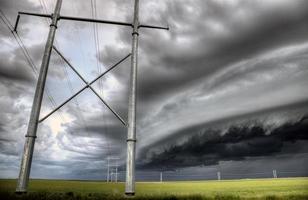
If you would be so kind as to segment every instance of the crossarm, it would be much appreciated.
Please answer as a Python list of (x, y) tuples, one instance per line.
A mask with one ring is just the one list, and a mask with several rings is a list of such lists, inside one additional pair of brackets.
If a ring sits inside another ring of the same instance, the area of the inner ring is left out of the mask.
[(45, 14), (39, 13), (25, 12), (18, 12), (19, 15), (28, 15), (41, 17), (52, 18), (52, 14)]
[(169, 26), (165, 27), (156, 26), (150, 25), (145, 25), (141, 24), (137, 27), (140, 28), (145, 28), (158, 29), (169, 30)]
[(88, 18), (83, 18), (67, 16), (60, 16), (59, 19), (68, 20), (79, 21), (88, 22), (101, 23), (108, 24), (119, 25), (133, 27), (132, 23), (122, 22), (114, 21), (104, 20)]
[[(60, 16), (59, 15), (58, 20), (68, 20), (86, 22), (101, 23), (108, 24), (126, 26), (133, 27), (133, 23), (115, 21), (105, 20), (88, 18), (84, 18), (68, 16)], [(14, 31), (16, 32), (20, 17), (20, 15), (28, 15), (40, 17), (52, 18), (52, 14), (46, 14), (27, 12), (18, 12), (18, 15), (15, 24)], [(164, 27), (149, 25), (145, 25), (141, 24), (137, 27), (140, 28), (145, 28), (158, 29), (169, 30), (169, 27)]]
[(47, 14), (36, 13), (28, 12), (18, 12), (17, 18), (15, 23), (14, 30), (16, 33), (17, 31), (17, 27), (19, 23), (20, 17), (20, 15), (28, 15), (32, 16), (43, 17), (52, 19), (52, 15), (50, 13), (49, 15)]

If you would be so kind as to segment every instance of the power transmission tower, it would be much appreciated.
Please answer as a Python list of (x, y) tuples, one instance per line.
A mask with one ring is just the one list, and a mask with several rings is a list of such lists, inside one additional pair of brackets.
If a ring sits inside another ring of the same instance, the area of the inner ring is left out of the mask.
[[(120, 121), (123, 125), (127, 127), (127, 149), (126, 172), (126, 180), (125, 195), (135, 195), (135, 160), (136, 138), (136, 95), (137, 73), (137, 64), (139, 28), (145, 28), (169, 30), (169, 28), (149, 25), (144, 25), (139, 23), (139, 0), (135, 0), (134, 11), (134, 19), (132, 23), (85, 18), (66, 16), (60, 15), (62, 0), (57, 0), (53, 15), (27, 12), (18, 12), (18, 14), (14, 29), (17, 33), (17, 27), (20, 19), (20, 15), (27, 15), (48, 18), (52, 20), (47, 41), (45, 45), (45, 49), (40, 71), (36, 87), (26, 138), (24, 149), (16, 191), (16, 193), (26, 193), (29, 179), (33, 153), (37, 129), (39, 123), (42, 122), (86, 89), (89, 88)], [(132, 27), (132, 52), (89, 83), (81, 76), (78, 72), (53, 45), (58, 21), (61, 20), (67, 20), (98, 23), (117, 25)], [(39, 116), (48, 69), (52, 47), (63, 58), (86, 85), (72, 96), (57, 107), (51, 112), (41, 119), (39, 121)], [(128, 58), (131, 55), (131, 66), (129, 92), (128, 113), (128, 123), (125, 123), (121, 116), (116, 113), (102, 98), (93, 88), (91, 85), (111, 70)]]
[(221, 178), (221, 172), (219, 170), (217, 173), (217, 180), (219, 180), (220, 182)]
[(275, 170), (273, 170), (273, 178), (277, 178), (277, 171)]
[(115, 180), (116, 184), (118, 181), (118, 164), (116, 159), (116, 164), (115, 168), (116, 166), (115, 172), (116, 170), (115, 175), (116, 175)]
[(107, 162), (107, 181), (106, 181), (108, 184), (109, 180), (109, 173), (110, 175), (109, 168), (109, 157), (108, 155)]
[[(107, 182), (112, 182), (112, 175), (115, 174), (115, 179), (116, 181), (114, 182), (117, 182), (118, 178), (117, 180), (118, 174), (118, 160), (121, 158), (115, 157), (109, 157), (108, 155), (107, 162)], [(114, 165), (112, 161), (115, 161), (115, 163)], [(113, 172), (114, 170), (115, 168), (115, 173)]]

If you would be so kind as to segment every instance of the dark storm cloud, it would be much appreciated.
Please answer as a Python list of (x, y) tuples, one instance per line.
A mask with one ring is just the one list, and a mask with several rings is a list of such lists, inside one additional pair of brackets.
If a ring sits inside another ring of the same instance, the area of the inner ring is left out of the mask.
[[(1, 10), (6, 11), (8, 13), (13, 13), (17, 10), (15, 9), (18, 8), (22, 10), (28, 10), (33, 11), (39, 9), (39, 8), (34, 5), (34, 4), (27, 0), (21, 1), (5, 1), (1, 0), (0, 3)], [(16, 12), (15, 14), (17, 14)]]
[[(9, 21), (11, 25), (15, 24), (16, 16), (17, 18), (18, 11), (24, 11), (35, 12), (40, 9), (40, 8), (34, 5), (34, 4), (27, 0), (21, 1), (12, 0), (8, 1), (4, 0), (1, 0), (0, 3), (0, 7), (1, 11), (5, 14)], [(19, 32), (21, 32), (23, 34), (27, 33), (30, 31), (28, 29), (22, 26), (19, 26)], [(23, 16), (21, 20), (20, 19), (20, 23), (26, 23), (30, 22), (31, 18)], [(1, 31), (0, 34), (0, 36), (8, 37), (11, 33), (7, 31)], [(1, 41), (3, 38), (0, 39)]]
[[(101, 62), (105, 63), (103, 64), (109, 67), (113, 65), (130, 53), (131, 53), (131, 49), (127, 46), (124, 48), (117, 49), (111, 46), (106, 46), (101, 54), (103, 55), (101, 59)], [(110, 73), (115, 75), (122, 83), (128, 83), (129, 79), (130, 65), (130, 57), (125, 61), (110, 72)]]
[[(2, 20), (0, 20), (2, 29), (0, 33), (0, 41), (4, 44), (9, 47), (14, 47), (14, 50), (8, 49), (1, 52), (1, 57), (7, 59), (1, 59), (0, 66), (0, 77), (7, 79), (13, 79), (13, 81), (33, 81), (34, 77), (33, 69), (30, 68), (30, 65), (26, 59), (13, 35), (9, 30)], [(37, 71), (39, 70), (44, 50), (44, 43), (37, 43), (29, 45), (30, 44), (25, 43), (25, 39), (29, 31), (27, 27), (33, 24), (38, 27), (38, 23), (30, 17), (26, 16), (22, 16), (20, 22), (18, 29), (18, 34), (26, 48), (30, 56), (33, 61)], [(12, 25), (15, 23), (15, 19), (19, 11), (37, 12), (41, 12), (41, 6), (37, 6), (29, 1), (16, 1), (1, 1), (0, 4), (1, 11), (3, 12), (8, 19), (10, 24)], [(63, 71), (51, 67), (49, 70), (49, 76), (58, 78), (63, 79), (64, 75)], [(61, 59), (57, 54), (53, 52), (51, 58), (50, 65), (54, 65), (58, 66), (63, 65), (63, 61)], [(39, 24), (44, 26), (45, 24)], [(40, 23), (43, 21), (39, 21)]]
[[(66, 172), (74, 174), (74, 171), (83, 170), (88, 174), (88, 170), (85, 168), (89, 168), (93, 167), (95, 169), (103, 167), (103, 168), (107, 166), (106, 160), (108, 156), (119, 155), (123, 154), (123, 144), (114, 141), (100, 136), (88, 134), (86, 138), (84, 135), (72, 134), (72, 131), (68, 131), (67, 133), (61, 132), (56, 138), (58, 147), (60, 148), (61, 152), (69, 153), (69, 158), (64, 161), (60, 162), (56, 160), (48, 161), (42, 157), (41, 157), (39, 162), (44, 165), (49, 165), (50, 162), (51, 166), (54, 161), (56, 165), (62, 166), (67, 168)], [(75, 167), (70, 169), (70, 163), (74, 163)], [(96, 162), (100, 162), (99, 167), (97, 166)], [(107, 140), (107, 144), (105, 143)], [(88, 140), (91, 139), (91, 141)]]
[[(6, 169), (11, 174), (17, 172), (21, 153), (23, 149), (24, 136), (26, 133), (31, 104), (36, 81), (36, 76), (25, 57), (22, 51), (12, 34), (4, 24), (0, 21), (1, 30), (0, 35), (1, 50), (0, 55), (0, 88), (1, 92), (0, 97), (0, 110), (1, 114), (0, 119), (1, 126), (0, 135), (0, 156), (3, 158), (0, 164), (2, 176), (6, 176)], [(36, 38), (30, 40), (28, 36), (34, 36), (28, 26), (35, 26), (37, 31), (40, 27), (33, 18), (23, 16), (20, 21), (18, 33), (35, 65), (38, 72), (40, 66), (43, 54), (44, 44), (39, 40), (40, 32), (35, 33)], [(7, 17), (11, 24), (14, 24), (18, 11), (29, 11), (37, 12), (40, 8), (28, 1), (0, 1), (0, 6), (1, 10)], [(43, 129), (38, 128), (38, 139), (36, 143), (36, 150), (39, 152), (45, 152), (51, 145), (54, 141), (50, 141), (50, 137), (43, 137), (51, 129), (43, 126)], [(61, 78), (61, 71), (51, 68), (49, 71), (49, 77), (56, 77)], [(56, 57), (51, 59), (51, 65), (59, 63), (59, 58)], [(41, 157), (46, 158), (39, 153), (35, 153), (35, 157)], [(43, 103), (43, 108), (47, 105)]]
[[(145, 20), (141, 17), (141, 23), (156, 24), (165, 24), (164, 17), (172, 29), (167, 34), (156, 30), (140, 30), (139, 69), (139, 75), (138, 84), (139, 88), (138, 99), (139, 137), (147, 143), (139, 149), (139, 161), (141, 162), (164, 145), (168, 147), (172, 141), (185, 140), (193, 132), (202, 131), (209, 125), (218, 121), (222, 124), (237, 118), (256, 116), (260, 113), (273, 111), (273, 107), (266, 107), (270, 102), (269, 96), (266, 101), (251, 105), (249, 111), (243, 112), (233, 112), (231, 116), (225, 116), (220, 119), (206, 115), (201, 119), (194, 114), (199, 113), (207, 113), (211, 106), (205, 102), (193, 111), (192, 105), (196, 103), (196, 96), (213, 95), (214, 106), (213, 115), (215, 115), (215, 105), (219, 105), (216, 110), (230, 109), (237, 105), (240, 110), (241, 105), (251, 101), (253, 97), (266, 99), (265, 87), (272, 88), (267, 91), (275, 91), (283, 89), (284, 79), (276, 83), (281, 86), (274, 87), (275, 83), (259, 86), (262, 81), (257, 79), (271, 75), (275, 75), (286, 70), (286, 65), (298, 66), (299, 71), (304, 71), (307, 63), (307, 49), (297, 53), (285, 55), (281, 51), (271, 55), (275, 50), (286, 47), (292, 47), (305, 42), (308, 29), (307, 23), (308, 19), (308, 4), (304, 1), (296, 1), (291, 4), (285, 2), (267, 3), (240, 1), (234, 5), (217, 1), (184, 1), (180, 3), (175, 1), (168, 1), (166, 10), (157, 13), (153, 18), (149, 17)], [(195, 118), (195, 122), (205, 120), (197, 125), (188, 125), (182, 128), (171, 129), (173, 121), (180, 120), (176, 126), (180, 127), (185, 118)], [(109, 57), (115, 57), (122, 49), (109, 48), (105, 49), (103, 61), (108, 62)], [(231, 94), (217, 99), (215, 93), (224, 93), (230, 87), (238, 87), (242, 92), (235, 95)], [(131, 36), (127, 30), (120, 30), (119, 40), (124, 42), (129, 47), (131, 43)], [(241, 65), (238, 69), (230, 70), (220, 77), (214, 74), (232, 65)], [(166, 102), (164, 96), (172, 96), (183, 92), (184, 98), (179, 98)], [(249, 91), (243, 91), (244, 85), (254, 80), (257, 84), (252, 86)], [(287, 102), (291, 110), (291, 104), (296, 104), (304, 99)], [(196, 81), (204, 82), (203, 87), (195, 86)], [(189, 94), (190, 89), (196, 91), (191, 94), (199, 94), (194, 96)], [(161, 106), (158, 110), (151, 104), (157, 104)], [(189, 155), (183, 155), (183, 160), (188, 159)], [(277, 101), (277, 103), (283, 102), (283, 97)], [(276, 119), (276, 115), (267, 119)], [(215, 159), (212, 163), (216, 163), (220, 159)], [(290, 114), (289, 119), (296, 117)], [(192, 13), (188, 10), (193, 6)], [(276, 107), (278, 111), (284, 108)], [(262, 92), (256, 90), (261, 87)], [(183, 118), (178, 117), (178, 112)], [(177, 147), (182, 146), (176, 143)], [(166, 119), (166, 123), (161, 122)], [(198, 165), (198, 161), (193, 163)], [(147, 167), (151, 168), (150, 163)], [(149, 127), (147, 131), (143, 131)]]
[[(221, 119), (216, 119), (209, 121), (200, 123), (196, 125), (189, 126), (185, 126), (181, 129), (177, 129), (176, 131), (171, 134), (161, 135), (159, 140), (154, 141), (148, 145), (144, 146), (140, 149), (138, 157), (140, 162), (142, 162), (151, 156), (152, 153), (162, 152), (165, 149), (167, 149), (171, 146), (181, 146), (185, 140), (186, 141), (188, 137), (211, 130), (217, 130), (218, 135), (224, 134), (230, 127), (235, 126), (241, 127), (243, 124), (250, 127), (255, 126), (263, 127), (268, 135), (273, 129), (281, 126), (284, 124), (289, 123), (291, 124), (296, 122), (308, 113), (308, 107), (307, 101), (301, 101), (303, 102), (294, 103), (287, 105), (264, 109), (244, 114), (237, 115), (233, 115), (229, 117), (225, 117)], [(172, 112), (173, 109), (177, 109), (175, 105), (170, 105), (163, 109), (168, 109)]]
[[(25, 81), (8, 81), (11, 79), (5, 79), (1, 78), (0, 83), (1, 92), (0, 101), (0, 114), (1, 112), (0, 119), (0, 152), (1, 156), (5, 155), (8, 156), (12, 156), (16, 157), (21, 149), (23, 147), (18, 144), (18, 142), (23, 136), (17, 133), (23, 133), (22, 129), (26, 123), (27, 119), (28, 118), (23, 115), (27, 114), (27, 110), (26, 110), (24, 105), (16, 102), (12, 101), (12, 99), (18, 99), (26, 96), (32, 93), (31, 92), (28, 87), (32, 84), (25, 84)], [(19, 111), (23, 110), (23, 112)]]
[(126, 130), (124, 126), (119, 126), (119, 124), (104, 124), (100, 122), (99, 123), (99, 119), (104, 119), (102, 118), (97, 118), (94, 122), (96, 123), (87, 123), (87, 125), (86, 126), (82, 126), (72, 127), (72, 134), (80, 136), (90, 137), (88, 136), (95, 137), (104, 136), (108, 138), (108, 140), (121, 142), (119, 141), (125, 141), (126, 135)]
[[(182, 76), (176, 78), (176, 80), (168, 77), (159, 81), (155, 81), (156, 77), (151, 80), (146, 79), (145, 83), (142, 84), (140, 93), (143, 94), (144, 98), (158, 96), (158, 93), (171, 91), (176, 89), (178, 86), (208, 75), (229, 64), (236, 61), (250, 56), (268, 48), (273, 48), (278, 45), (283, 45), (291, 41), (303, 39), (304, 36), (307, 31), (307, 13), (295, 22), (294, 19), (285, 19), (285, 21), (271, 21), (273, 18), (268, 19), (267, 15), (257, 23), (262, 23), (264, 27), (259, 27), (258, 24), (254, 24), (255, 29), (248, 33), (244, 31), (242, 32), (236, 33), (228, 38), (223, 38), (223, 41), (216, 42), (213, 48), (208, 51), (205, 49), (199, 49), (200, 52), (205, 52), (205, 54), (194, 56), (189, 55), (181, 57), (169, 56), (164, 57), (162, 62), (167, 66), (172, 68), (176, 68), (183, 71)], [(206, 38), (203, 38), (200, 43), (204, 43), (204, 48), (206, 45)], [(264, 25), (265, 20), (268, 24)], [(163, 87), (167, 85), (170, 87)]]
[(25, 61), (17, 58), (19, 58), (23, 56), (20, 51), (16, 49), (14, 52), (12, 52), (2, 53), (3, 58), (7, 58), (5, 59), (1, 59), (0, 62), (0, 76), (1, 80), (5, 80), (4, 79), (13, 81), (28, 82), (32, 82), (34, 77), (33, 74), (30, 69), (25, 67)]
[(18, 153), (20, 152), (17, 151), (15, 141), (10, 141), (6, 140), (6, 141), (0, 139), (0, 153), (3, 154), (10, 156), (18, 156)]
[(176, 145), (169, 147), (164, 151), (157, 154), (153, 153), (146, 164), (141, 165), (142, 168), (147, 168), (162, 169), (160, 168), (173, 169), (201, 165), (217, 165), (220, 161), (237, 160), (243, 160), (247, 157), (269, 156), (282, 153), (286, 154), (295, 153), (308, 153), (299, 151), (307, 145), (308, 135), (308, 117), (304, 117), (296, 123), (288, 123), (274, 129), (269, 132), (263, 127), (258, 125), (250, 126), (245, 125), (241, 126), (234, 126), (229, 128), (226, 133), (222, 133), (221, 130), (207, 130), (192, 137), (180, 145)]
[[(294, 1), (292, 5), (277, 2), (277, 5), (259, 4), (253, 1), (240, 1), (233, 5), (216, 1), (168, 1), (166, 10), (157, 13), (159, 20), (154, 17), (149, 17), (145, 23), (156, 24), (164, 24), (163, 18), (170, 24), (171, 29), (169, 32), (170, 40), (166, 40), (164, 34), (156, 30), (140, 30), (140, 75), (139, 79), (140, 97), (144, 100), (150, 100), (164, 94), (173, 92), (192, 82), (209, 76), (227, 65), (256, 55), (268, 50), (294, 43), (299, 43), (305, 40), (308, 29), (308, 3), (305, 1)], [(126, 30), (122, 30), (120, 37), (121, 41), (123, 41), (129, 46), (131, 42), (131, 37)], [(192, 7), (198, 11), (190, 13), (189, 8)], [(216, 26), (221, 27), (222, 30), (215, 31)], [(187, 43), (181, 44), (180, 39), (184, 39)], [(144, 56), (147, 58), (147, 62), (142, 62)]]
[[(0, 75), (2, 82), (4, 79), (11, 81), (20, 82), (24, 84), (27, 83), (34, 83), (39, 69), (40, 63), (42, 59), (43, 53), (43, 44), (34, 45), (29, 48), (27, 48), (30, 53), (33, 60), (35, 64), (35, 73), (34, 71), (30, 64), (29, 64), (21, 50), (17, 48), (12, 52), (3, 52), (2, 55), (4, 59), (0, 59)], [(59, 70), (62, 66), (66, 66), (65, 65), (59, 56), (54, 53), (51, 58), (50, 62), (51, 68), (50, 66), (48, 75), (51, 77), (56, 78), (63, 80), (64, 78), (64, 74), (63, 70)], [(12, 35), (8, 38), (13, 39)]]
[[(269, 2), (239, 1), (232, 3), (213, 1), (167, 1), (165, 9), (158, 10), (156, 15), (147, 16), (145, 11), (147, 2), (140, 2), (141, 9), (140, 19), (142, 23), (164, 25), (167, 21), (171, 28), (169, 32), (154, 30), (140, 30), (138, 93), (139, 103), (138, 116), (144, 117), (145, 113), (151, 109), (152, 104), (163, 100), (165, 96), (171, 96), (181, 91), (185, 91), (186, 87), (192, 87), (197, 81), (204, 82), (218, 71), (232, 64), (264, 54), (268, 51), (293, 44), (304, 42), (306, 38), (308, 15), (308, 2), (299, 0), (292, 3), (283, 2), (267, 3)], [(278, 59), (274, 57), (272, 60), (259, 61), (251, 67), (246, 69), (243, 68), (241, 73), (231, 73), (214, 81), (212, 85), (206, 84), (205, 88), (222, 90), (233, 82), (247, 77), (247, 81), (254, 78), (254, 72), (277, 68), (286, 63), (290, 63), (302, 66), (306, 66), (306, 51), (301, 56), (297, 55)], [(123, 53), (123, 47), (119, 48), (115, 47), (106, 47), (102, 53), (104, 64), (117, 59), (119, 54)], [(120, 29), (119, 41), (124, 42), (126, 49), (130, 49), (131, 39), (130, 30)], [(120, 79), (127, 77), (129, 70), (125, 73), (121, 72), (117, 74)], [(177, 109), (186, 106), (176, 101)], [(127, 14), (126, 21), (131, 21), (131, 15)], [(212, 92), (199, 90), (202, 94)], [(190, 12), (189, 8), (193, 8), (194, 12)]]
[[(57, 139), (59, 148), (64, 151), (68, 151), (73, 153), (72, 158), (73, 159), (81, 160), (86, 161), (105, 160), (107, 156), (113, 155), (117, 155), (119, 156), (124, 155), (125, 147), (124, 149), (126, 138), (126, 130), (124, 126), (113, 115), (108, 109), (106, 114), (103, 110), (104, 116), (100, 113), (91, 115), (89, 118), (85, 119), (85, 113), (81, 113), (77, 114), (75, 111), (79, 108), (73, 105), (69, 106), (68, 113), (71, 113), (75, 118), (73, 122), (63, 125), (66, 129), (66, 131), (62, 131), (57, 135)], [(83, 149), (80, 145), (84, 146)]]

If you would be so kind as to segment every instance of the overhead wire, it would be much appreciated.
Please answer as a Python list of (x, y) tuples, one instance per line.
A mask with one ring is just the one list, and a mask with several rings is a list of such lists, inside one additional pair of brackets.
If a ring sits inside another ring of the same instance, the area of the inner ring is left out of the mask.
[[(22, 51), (25, 57), (35, 76), (36, 78), (38, 75), (38, 70), (29, 53), (25, 45), (17, 32), (14, 32), (14, 28), (5, 15), (0, 8), (1, 13), (0, 17), (3, 22), (11, 32), (18, 45)], [(94, 37), (96, 42), (97, 62), (99, 67), (98, 68), (99, 73), (102, 71), (99, 64), (100, 59), (100, 55), (99, 51), (100, 51), (99, 43), (99, 39), (97, 31), (97, 27), (96, 25), (94, 30), (95, 34)], [(51, 107), (56, 107), (56, 102), (51, 94), (49, 89), (47, 85), (46, 86), (46, 94), (51, 105)], [(66, 76), (68, 86), (73, 93), (73, 88), (68, 75), (67, 71), (65, 69), (65, 78)], [(91, 1), (91, 2), (93, 6), (93, 16), (97, 17), (96, 4), (96, 0), (93, 4), (92, 0)], [(39, 0), (42, 8), (45, 12), (46, 13), (47, 11), (46, 6), (43, 0)], [(109, 156), (110, 152), (110, 145), (108, 141), (107, 142), (107, 147), (108, 151), (107, 153)], [(58, 113), (62, 120), (64, 121), (64, 118), (61, 113)], [(77, 103), (77, 107), (80, 109), (78, 102), (75, 103)], [(102, 88), (100, 87), (100, 88), (102, 92)], [(81, 120), (84, 121), (85, 123), (85, 120)], [(55, 42), (57, 42), (56, 39)], [(47, 21), (48, 23), (48, 18)]]
[[(86, 66), (85, 57), (87, 56), (85, 56), (83, 44), (80, 36), (80, 31), (77, 25), (76, 30), (77, 36), (79, 48), (81, 53), (82, 58), (83, 66)], [(75, 3), (72, 4), (72, 6), (74, 11), (78, 16), (78, 10)]]
[[(93, 23), (93, 31), (94, 41), (96, 53), (96, 64), (98, 72), (98, 74), (100, 74), (102, 70), (101, 71), (100, 59), (101, 61), (100, 52), (100, 43), (98, 31), (98, 27), (97, 23)], [(97, 4), (96, 0), (91, 0), (91, 7), (92, 17), (96, 19), (97, 17)], [(104, 115), (104, 110), (102, 110), (102, 120), (104, 125), (103, 128), (103, 132), (107, 133), (105, 134), (107, 135), (108, 133), (107, 124), (105, 119), (106, 115), (105, 113)], [(111, 148), (109, 140), (107, 138), (107, 160), (111, 153)], [(101, 95), (103, 95), (103, 88), (102, 79), (99, 79), (98, 85), (100, 90)]]
[[(97, 30), (97, 26), (95, 29), (95, 40), (98, 41), (94, 44), (96, 44), (96, 48), (95, 47), (98, 57), (97, 55), (98, 61), (97, 59), (98, 68), (99, 66), (99, 58), (100, 60), (99, 51), (100, 51), (99, 44), (96, 43), (99, 43), (99, 40)], [(81, 120), (84, 125), (87, 135), (89, 135), (88, 126), (82, 114), (82, 113), (79, 115)], [(68, 74), (65, 67), (64, 66), (65, 72), (65, 76), (66, 76), (68, 81), (68, 85), (71, 91), (72, 91), (72, 84), (71, 84), (69, 79)], [(94, 8), (93, 11), (92, 16), (96, 17), (97, 16), (96, 5), (96, 1), (95, 1), (92, 8)], [(43, 10), (47, 11), (46, 6), (46, 5), (44, 2), (44, 0), (40, 0), (41, 6)], [(107, 149), (108, 155), (110, 152), (110, 145), (108, 141), (107, 142)], [(81, 109), (77, 100), (75, 99), (74, 99), (77, 106), (80, 111)], [(58, 47), (59, 46), (57, 41), (55, 38), (55, 43)], [(99, 68), (98, 69), (100, 75), (101, 71), (100, 68)], [(79, 38), (79, 42), (81, 45), (80, 36)], [(60, 61), (64, 62), (63, 60)], [(104, 122), (103, 124), (105, 124)], [(47, 21), (48, 23), (48, 20)], [(78, 33), (79, 35), (79, 32)], [(104, 117), (103, 118), (104, 120)]]
[[(82, 42), (81, 41), (79, 29), (76, 29), (77, 35), (78, 40), (79, 48), (81, 52), (83, 64), (84, 67), (85, 65), (85, 57), (82, 46)], [(81, 120), (85, 127), (87, 135), (89, 135), (89, 130), (86, 120), (84, 118), (82, 113), (81, 112), (80, 118), (81, 116)], [(79, 110), (82, 112), (82, 110), (80, 107), (78, 100), (77, 102), (76, 100), (76, 104)], [(76, 14), (77, 12), (78, 14), (76, 7), (74, 3), (73, 4), (73, 8)]]
[[(66, 81), (66, 83), (72, 95), (73, 93), (74, 95), (74, 90), (72, 84), (69, 74), (65, 66), (66, 66), (66, 64), (61, 58), (60, 60), (61, 64), (63, 72), (64, 72), (64, 76)], [(79, 119), (81, 119), (81, 121), (84, 127), (86, 132), (88, 136), (89, 135), (88, 126), (85, 120), (81, 111), (80, 105), (77, 99), (75, 98), (74, 97), (73, 101), (75, 104), (77, 108), (77, 112), (76, 113)], [(41, 7), (43, 12), (45, 12), (46, 15), (47, 13), (47, 8), (46, 4), (44, 0), (40, 0)], [(55, 42), (56, 46), (60, 46), (58, 41), (55, 37)], [(47, 23), (49, 26), (49, 22), (47, 19)]]
[[(29, 53), (29, 52), (26, 47), (18, 33), (14, 31), (14, 29), (12, 25), (2, 10), (0, 8), (0, 13), (1, 13), (0, 17), (4, 23), (11, 32), (17, 42), (17, 43), (22, 50), (23, 53), (33, 73), (36, 78), (38, 77), (38, 69)], [(51, 94), (50, 90), (46, 84), (44, 93), (45, 93), (49, 101), (50, 105), (50, 106), (53, 110), (57, 105), (56, 102)], [(61, 112), (57, 112), (59, 118), (60, 116), (60, 120), (65, 121), (65, 120)], [(68, 130), (69, 133), (72, 134), (72, 132)]]
[[(94, 40), (96, 55), (96, 64), (98, 73), (99, 75), (102, 71), (100, 61), (100, 43), (98, 31), (98, 25), (97, 23), (93, 23), (93, 28)], [(91, 5), (92, 17), (96, 19), (97, 17), (97, 11), (96, 0), (91, 0)], [(98, 82), (98, 84), (100, 92), (101, 93), (103, 92), (102, 85), (102, 80), (101, 78)]]
[[(1, 14), (0, 16), (2, 20), (7, 27), (11, 32), (18, 45), (21, 49), (26, 59), (36, 78), (37, 78), (38, 74), (38, 70), (29, 53), (27, 49), (19, 35), (15, 32), (13, 31), (13, 27), (4, 13), (0, 8), (0, 12)], [(46, 94), (52, 106), (56, 107), (55, 101), (50, 92), (49, 88), (46, 85)]]
[[(95, 26), (94, 31), (95, 35), (94, 36), (96, 43), (95, 41), (96, 48), (95, 46), (97, 56), (97, 60), (98, 74), (101, 74), (102, 71), (100, 65), (100, 52), (99, 36), (97, 32), (98, 30), (97, 24), (94, 23)], [(93, 4), (92, 10), (92, 14), (93, 18), (95, 18), (97, 17), (96, 0), (93, 3), (92, 0), (91, 0), (92, 6)], [(84, 125), (87, 135), (89, 135), (89, 129), (87, 124), (81, 112), (80, 116), (79, 114), (81, 120)], [(109, 156), (110, 152), (110, 144), (108, 140), (107, 141), (107, 153)], [(101, 91), (102, 95), (102, 83), (100, 78), (99, 83), (99, 87)], [(81, 109), (77, 100), (75, 99), (73, 100), (76, 100), (75, 104), (76, 104), (79, 110), (81, 110)], [(39, 0), (43, 2), (43, 6), (45, 7), (45, 11), (47, 10), (46, 8), (46, 4), (44, 4), (44, 0)], [(105, 118), (103, 112), (103, 124), (107, 124), (105, 123), (104, 122)], [(57, 41), (55, 38), (55, 43), (58, 47), (59, 46)], [(79, 39), (79, 43), (81, 46), (81, 42), (80, 37), (78, 37)], [(107, 132), (106, 128), (104, 125), (105, 132)], [(71, 85), (69, 80), (68, 85)], [(68, 77), (67, 70), (66, 72), (66, 73)], [(78, 31), (78, 36), (79, 36), (79, 32)], [(63, 59), (62, 62), (64, 62)], [(82, 52), (82, 47), (81, 50)], [(65, 66), (64, 68), (66, 69)], [(72, 88), (71, 86), (70, 88)], [(82, 53), (83, 55), (83, 52)]]

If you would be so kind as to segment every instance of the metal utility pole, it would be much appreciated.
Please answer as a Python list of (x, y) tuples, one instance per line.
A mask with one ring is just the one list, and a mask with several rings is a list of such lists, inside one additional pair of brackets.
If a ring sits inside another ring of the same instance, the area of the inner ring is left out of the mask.
[[(22, 193), (27, 191), (27, 183), (28, 183), (36, 134), (38, 123), (42, 122), (86, 89), (89, 88), (103, 103), (127, 129), (127, 154), (126, 181), (125, 194), (130, 195), (135, 195), (135, 160), (136, 138), (136, 97), (137, 75), (138, 38), (139, 34), (138, 32), (139, 28), (144, 28), (170, 30), (168, 27), (164, 27), (139, 24), (139, 0), (135, 0), (134, 11), (134, 19), (133, 23), (113, 21), (66, 16), (60, 15), (60, 11), (62, 0), (57, 0), (57, 2), (54, 13), (50, 15), (37, 13), (25, 12), (18, 12), (18, 14), (14, 29), (17, 33), (17, 27), (20, 19), (20, 15), (27, 15), (52, 19), (49, 33), (45, 48), (45, 51), (34, 97), (25, 145), (16, 192)], [(132, 37), (132, 55), (130, 54), (111, 67), (95, 79), (88, 83), (58, 50), (53, 45), (58, 20), (67, 20), (85, 22), (99, 23), (130, 27), (133, 28)], [(44, 89), (52, 47), (60, 55), (69, 66), (81, 79), (86, 85), (44, 117), (39, 120), (40, 111)], [(122, 117), (113, 110), (94, 89), (91, 85), (125, 60), (125, 59), (131, 56), (131, 65), (129, 93), (128, 114), (128, 123), (125, 122)], [(110, 176), (109, 166), (109, 161), (108, 159), (107, 178), (107, 182), (109, 182)]]
[(137, 75), (137, 68), (138, 46), (138, 40), (139, 32), (138, 34), (139, 18), (139, 0), (135, 0), (134, 11), (133, 27), (132, 38), (132, 47), (131, 66), (129, 92), (128, 115), (127, 139), (127, 150), (126, 173), (126, 180), (125, 195), (135, 195), (135, 162), (136, 140), (136, 97)]
[(219, 170), (217, 173), (217, 180), (219, 180), (220, 182), (221, 178), (221, 174)]
[[(114, 173), (115, 175), (115, 177), (117, 183), (118, 169), (118, 164), (117, 160), (120, 158), (116, 157), (109, 157), (108, 155), (107, 162), (107, 182), (112, 182), (113, 177), (112, 177)], [(113, 164), (114, 162), (112, 162), (114, 159), (115, 161), (115, 165)]]
[(57, 0), (56, 6), (53, 13), (52, 18), (52, 22), (51, 22), (47, 41), (45, 47), (44, 54), (40, 70), (35, 92), (29, 123), (24, 148), (24, 152), (22, 158), (19, 176), (17, 184), (16, 193), (24, 193), (27, 191), (27, 187), (30, 174), (31, 164), (32, 160), (35, 141), (41, 107), (44, 90), (48, 69), (52, 48), (57, 27), (58, 18), (60, 14), (61, 5), (63, 0)]
[(135, 165), (136, 139), (136, 102), (137, 80), (137, 75), (138, 53), (138, 43), (139, 31), (138, 33), (139, 28), (143, 28), (160, 29), (169, 30), (169, 27), (165, 28), (166, 27), (143, 25), (139, 23), (139, 0), (135, 0), (134, 9), (134, 15), (132, 27), (133, 28), (132, 37), (132, 44), (131, 67), (130, 78), (129, 93), (128, 112), (127, 135), (127, 149), (126, 172), (126, 177), (125, 194), (132, 197), (135, 193)]
[(277, 178), (277, 171), (275, 170), (273, 170), (273, 178)]
[(109, 182), (109, 172), (110, 174), (109, 169), (109, 157), (108, 155), (107, 162), (107, 182)]
[(117, 162), (116, 160), (116, 164), (115, 175), (115, 181), (117, 184), (118, 178), (118, 167)]

